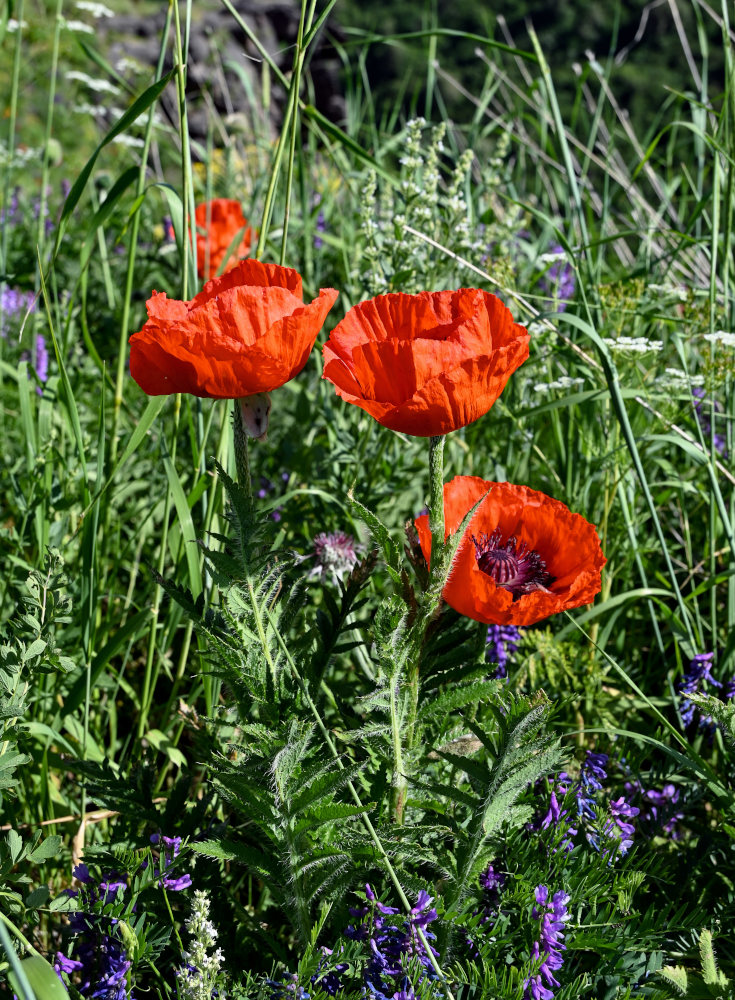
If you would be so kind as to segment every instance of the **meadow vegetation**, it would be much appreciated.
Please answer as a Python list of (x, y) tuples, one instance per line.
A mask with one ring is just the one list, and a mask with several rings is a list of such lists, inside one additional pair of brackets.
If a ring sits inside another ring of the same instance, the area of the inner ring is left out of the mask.
[[(476, 53), (471, 88), (436, 57), (455, 37), (434, 17), (410, 43), (422, 70), (392, 102), (371, 90), (366, 37), (349, 31), (336, 41), (345, 71), (345, 121), (332, 122), (315, 107), (308, 58), (338, 0), (303, 0), (289, 74), (262, 48), (250, 104), (225, 117), (201, 94), (210, 125), (206, 142), (189, 139), (186, 68), (193, 2), (169, 0), (157, 67), (108, 60), (97, 29), (108, 7), (85, 0), (7, 0), (0, 10), (0, 560), (0, 991), (23, 999), (132, 998), (522, 998), (735, 997), (735, 311), (734, 282), (735, 81), (729, 5), (669, 4), (702, 30), (682, 35), (677, 88), (660, 90), (656, 129), (638, 135), (613, 89), (614, 59), (585, 62), (561, 105), (546, 52), (531, 27), (522, 40), (461, 29)], [(231, 329), (251, 331), (267, 312), (271, 354), (231, 345)], [(414, 346), (387, 356), (359, 340), (384, 326)], [(270, 85), (285, 94), (274, 129)], [(251, 29), (229, 0), (221, 1), (240, 31)], [(444, 379), (457, 346), (463, 376)], [(438, 357), (419, 403), (410, 394)], [(707, 73), (713, 35), (721, 73)]]

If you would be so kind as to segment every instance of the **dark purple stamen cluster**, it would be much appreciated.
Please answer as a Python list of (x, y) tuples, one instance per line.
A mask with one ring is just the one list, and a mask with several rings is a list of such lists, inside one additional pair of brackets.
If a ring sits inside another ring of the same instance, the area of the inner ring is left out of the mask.
[[(705, 389), (695, 386), (692, 390), (692, 394), (695, 398), (694, 409), (705, 440), (705, 444), (709, 444), (712, 434), (712, 428), (710, 416), (710, 404), (706, 397)], [(714, 433), (714, 448), (723, 458), (728, 456), (725, 436), (718, 433)], [(722, 413), (723, 409), (722, 404), (716, 401), (714, 408), (716, 413)]]
[(565, 923), (569, 917), (567, 906), (570, 896), (562, 891), (556, 892), (549, 903), (549, 889), (544, 885), (539, 885), (535, 891), (536, 906), (532, 910), (533, 917), (540, 920), (539, 938), (534, 942), (531, 954), (532, 959), (541, 959), (540, 971), (526, 981), (525, 997), (529, 1000), (553, 1000), (554, 994), (551, 988), (561, 985), (553, 974), (563, 966), (562, 952), (566, 949), (564, 941)]
[(494, 678), (507, 678), (507, 664), (509, 660), (516, 651), (520, 642), (521, 634), (520, 629), (512, 625), (490, 625), (487, 630), (485, 655), (488, 662), (496, 664)]
[[(77, 972), (80, 978), (77, 987), (82, 996), (104, 1000), (133, 1000), (132, 995), (128, 993), (127, 972), (132, 967), (117, 929), (118, 919), (95, 913), (86, 913), (79, 910), (70, 915), (69, 923), (74, 939), (75, 958), (66, 957), (61, 951), (57, 953), (54, 967), (58, 974), (63, 972), (70, 976)], [(103, 904), (113, 902), (119, 891), (124, 892), (127, 887), (126, 883), (111, 875), (97, 885), (85, 864), (80, 864), (74, 870), (74, 876), (83, 884), (79, 890), (67, 890), (68, 895), (78, 898), (84, 910), (91, 910), (98, 901)]]
[(524, 595), (537, 590), (546, 590), (555, 579), (546, 571), (546, 564), (537, 551), (528, 548), (525, 542), (518, 543), (516, 537), (512, 536), (503, 544), (501, 530), (496, 528), (491, 535), (482, 535), (479, 541), (473, 536), (478, 567), (495, 581), (497, 585), (511, 592), (514, 601)]

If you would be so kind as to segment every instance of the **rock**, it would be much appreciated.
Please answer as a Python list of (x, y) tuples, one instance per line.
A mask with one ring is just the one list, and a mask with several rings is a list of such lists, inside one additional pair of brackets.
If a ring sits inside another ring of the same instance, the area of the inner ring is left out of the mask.
[[(225, 7), (203, 9), (204, 4), (198, 3), (193, 8), (187, 71), (187, 109), (190, 136), (194, 142), (205, 143), (211, 114), (208, 101), (224, 119), (233, 120), (241, 134), (249, 131), (254, 140), (255, 125), (262, 132), (262, 58), (245, 31)], [(284, 74), (290, 73), (301, 8), (296, 0), (234, 0), (232, 5)], [(165, 25), (166, 11), (162, 4), (161, 10), (146, 19), (125, 13), (106, 20), (99, 25), (100, 34), (107, 36), (107, 55), (112, 64), (129, 67), (131, 59), (143, 68), (155, 68), (159, 55), (161, 34)], [(342, 121), (345, 113), (345, 102), (340, 79), (340, 60), (323, 30), (309, 53), (308, 68), (313, 80), (316, 107), (332, 120)], [(271, 73), (268, 92), (267, 119), (274, 137), (280, 128), (287, 93)], [(164, 113), (173, 124), (179, 120), (174, 88), (168, 88), (161, 100)], [(173, 30), (165, 60), (165, 72), (173, 66)], [(138, 89), (144, 81), (143, 73), (134, 80)], [(252, 95), (256, 96), (258, 108), (252, 108)]]

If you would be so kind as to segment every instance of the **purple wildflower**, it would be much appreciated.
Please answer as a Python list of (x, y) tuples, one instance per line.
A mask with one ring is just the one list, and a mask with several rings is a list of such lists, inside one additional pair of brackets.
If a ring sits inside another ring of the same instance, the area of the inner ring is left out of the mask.
[[(720, 689), (723, 685), (713, 677), (711, 673), (714, 656), (714, 652), (709, 652), (695, 655), (683, 677), (676, 685), (679, 694), (684, 695), (701, 692), (703, 684), (709, 683)], [(679, 705), (679, 709), (684, 729), (688, 728), (694, 721), (698, 713), (695, 704), (686, 698), (682, 698)], [(703, 729), (712, 728), (713, 724), (711, 717), (704, 715), (700, 715), (699, 722), (699, 728)]]
[(7, 224), (11, 226), (15, 223), (21, 220), (22, 216), (19, 205), (20, 187), (16, 186), (11, 193), (7, 208), (3, 207), (0, 211), (0, 224)]
[(605, 833), (611, 839), (619, 840), (618, 852), (621, 856), (626, 854), (632, 845), (635, 832), (634, 826), (628, 821), (639, 814), (639, 809), (628, 803), (624, 797), (620, 796), (619, 798), (610, 802), (610, 809), (613, 819), (605, 826)]
[[(480, 902), (480, 908), (474, 911), (475, 916), (480, 916), (479, 927), (488, 924), (497, 912), (501, 894), (507, 882), (508, 876), (501, 872), (495, 870), (494, 863), (490, 863), (484, 872), (480, 874), (478, 881), (480, 886), (483, 891)], [(475, 945), (474, 939), (466, 932), (465, 942), (472, 958), (479, 959), (480, 955)]]
[[(344, 935), (353, 940), (367, 942), (371, 956), (364, 974), (365, 985), (374, 997), (395, 1000), (398, 996), (410, 997), (412, 993), (404, 971), (404, 961), (417, 956), (424, 967), (429, 978), (433, 978), (430, 959), (418, 935), (418, 928), (422, 929), (427, 942), (435, 938), (427, 928), (437, 917), (436, 909), (432, 906), (433, 900), (424, 889), (419, 892), (416, 903), (407, 918), (402, 918), (399, 925), (393, 919), (400, 911), (379, 901), (370, 886), (366, 885), (367, 906), (350, 909), (351, 916), (362, 918), (362, 924), (348, 926)], [(438, 957), (438, 953), (429, 945), (434, 955)]]
[(154, 861), (154, 872), (161, 876), (158, 884), (169, 891), (181, 891), (192, 886), (191, 876), (187, 873), (175, 878), (166, 873), (170, 872), (174, 860), (179, 854), (182, 841), (180, 837), (168, 838), (157, 833), (150, 836), (150, 842), (154, 845), (163, 844), (163, 850), (159, 856), (157, 873)]
[[(313, 239), (313, 245), (314, 249), (318, 250), (322, 247), (324, 242), (320, 234), (326, 232), (326, 223), (323, 209), (319, 208), (316, 220), (315, 231)], [(322, 200), (321, 195), (316, 194), (313, 201), (314, 207), (318, 207)]]
[(36, 303), (34, 294), (30, 291), (26, 292), (5, 286), (0, 289), (0, 335), (6, 338), (10, 328), (10, 320), (22, 320), (28, 312), (35, 312)]
[(566, 922), (569, 918), (567, 907), (570, 897), (562, 891), (555, 892), (550, 903), (548, 888), (544, 885), (539, 885), (535, 891), (535, 900), (538, 905), (533, 907), (532, 916), (540, 921), (539, 938), (532, 944), (531, 959), (542, 959), (538, 973), (527, 979), (525, 996), (531, 1000), (553, 1000), (554, 993), (551, 987), (558, 987), (560, 984), (553, 974), (563, 966), (562, 952), (567, 949), (563, 941)]
[(507, 663), (517, 649), (521, 638), (521, 631), (514, 625), (490, 625), (487, 631), (485, 656), (487, 661), (496, 664), (494, 678), (507, 678)]
[[(42, 334), (37, 334), (35, 345), (35, 369), (36, 375), (40, 382), (45, 383), (48, 378), (48, 367), (49, 357), (45, 339)], [(38, 395), (43, 394), (40, 385), (37, 389)]]
[[(706, 445), (710, 442), (712, 435), (712, 426), (710, 416), (710, 405), (703, 388), (696, 386), (691, 389), (695, 399), (694, 408)], [(728, 455), (725, 437), (718, 433), (714, 433), (714, 446), (716, 451), (724, 457)], [(716, 400), (714, 406), (715, 413), (723, 413), (722, 404)]]
[(334, 582), (341, 581), (346, 574), (350, 573), (358, 561), (358, 551), (360, 547), (351, 536), (341, 531), (330, 533), (319, 533), (314, 540), (314, 549), (315, 565), (309, 574), (309, 579), (318, 577), (323, 581), (330, 577)]
[(580, 782), (576, 791), (578, 813), (580, 817), (589, 822), (594, 822), (596, 818), (596, 805), (594, 794), (602, 789), (602, 783), (608, 779), (606, 769), (609, 758), (607, 754), (587, 751), (585, 760), (580, 768)]
[(84, 863), (74, 868), (74, 875), (82, 884), (80, 890), (67, 890), (67, 895), (79, 898), (80, 908), (70, 915), (69, 923), (73, 938), (74, 958), (57, 952), (54, 967), (58, 974), (79, 974), (78, 989), (82, 996), (102, 1000), (132, 1000), (128, 993), (127, 976), (132, 963), (128, 958), (122, 941), (117, 932), (118, 919), (97, 912), (101, 906), (114, 902), (119, 892), (127, 888), (126, 883), (113, 876), (108, 876), (98, 886)]
[(553, 296), (553, 300), (557, 305), (557, 312), (563, 312), (567, 308), (568, 302), (574, 295), (576, 287), (576, 278), (573, 268), (566, 262), (565, 253), (560, 244), (555, 244), (550, 247), (548, 254), (544, 257), (554, 258), (549, 268), (539, 281), (540, 288), (548, 294)]
[(552, 828), (556, 829), (561, 828), (563, 836), (560, 842), (554, 851), (561, 850), (567, 854), (574, 846), (573, 839), (579, 830), (573, 826), (569, 811), (562, 806), (563, 800), (570, 788), (569, 777), (566, 772), (560, 772), (556, 779), (550, 782), (550, 791), (549, 808), (545, 814), (528, 827), (534, 830)]
[(727, 683), (723, 692), (725, 700), (729, 701), (735, 698), (735, 673)]

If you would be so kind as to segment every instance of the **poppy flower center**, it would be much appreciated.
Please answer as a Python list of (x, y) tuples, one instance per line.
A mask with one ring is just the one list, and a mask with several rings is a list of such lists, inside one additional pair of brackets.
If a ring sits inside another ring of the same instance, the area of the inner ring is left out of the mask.
[(545, 562), (538, 552), (528, 547), (524, 542), (518, 543), (516, 537), (512, 536), (503, 544), (500, 529), (495, 529), (491, 535), (481, 535), (479, 541), (473, 536), (472, 540), (475, 546), (477, 562), (480, 570), (492, 578), (497, 585), (511, 592), (514, 601), (524, 595), (537, 590), (547, 590), (555, 578), (547, 571)]

